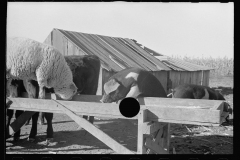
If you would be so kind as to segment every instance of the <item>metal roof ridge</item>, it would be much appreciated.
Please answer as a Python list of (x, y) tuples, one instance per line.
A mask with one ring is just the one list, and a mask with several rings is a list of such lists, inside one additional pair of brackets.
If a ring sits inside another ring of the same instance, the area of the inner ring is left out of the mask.
[(211, 70), (207, 67), (203, 66), (191, 63), (186, 61), (174, 59), (176, 61), (180, 63), (185, 63), (186, 65), (190, 65), (190, 67), (192, 67), (197, 70)]
[[(130, 45), (128, 45), (136, 51), (136, 53), (140, 54), (141, 56), (143, 56), (146, 60), (153, 64), (156, 68), (160, 70), (172, 70), (168, 68), (165, 64), (162, 64), (165, 68), (161, 68), (158, 64), (155, 63), (153, 60), (150, 59), (146, 55), (139, 53), (138, 49), (139, 50), (137, 47), (138, 47), (143, 50), (143, 53), (146, 52), (146, 54), (150, 54), (140, 47), (136, 45), (137, 46), (136, 49), (134, 48), (133, 47), (135, 47), (133, 44), (130, 43)], [(152, 58), (155, 58), (159, 63), (163, 63), (153, 56), (153, 55)], [(132, 41), (131, 40), (126, 38), (125, 40), (129, 43), (129, 41)], [(133, 47), (131, 46), (130, 45), (133, 45)], [(137, 48), (138, 50), (136, 50)], [(151, 56), (151, 55), (150, 56)]]

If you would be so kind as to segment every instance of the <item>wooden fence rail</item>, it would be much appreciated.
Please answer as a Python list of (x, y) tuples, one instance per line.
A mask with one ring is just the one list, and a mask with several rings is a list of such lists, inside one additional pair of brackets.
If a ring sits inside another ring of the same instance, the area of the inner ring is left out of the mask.
[[(99, 103), (102, 96), (90, 95), (75, 95), (71, 101), (58, 100), (54, 94), (46, 94), (46, 99), (12, 98), (8, 98), (13, 102), (9, 109), (13, 109), (40, 112), (65, 113), (78, 124), (94, 136), (110, 147), (112, 149), (118, 153), (125, 154), (133, 154), (137, 152), (128, 149), (120, 144), (102, 131), (86, 120), (78, 115), (85, 115), (101, 117), (106, 117), (128, 119), (138, 119), (138, 139), (137, 154), (169, 154), (170, 135), (169, 132), (170, 127), (170, 123), (189, 124), (212, 126), (219, 126), (222, 122), (226, 114), (223, 112), (224, 108), (224, 101), (207, 100), (185, 99), (179, 99), (157, 98), (149, 97), (139, 98), (138, 100), (140, 104), (140, 111), (138, 115), (132, 118), (127, 118), (121, 115), (118, 104), (110, 103)], [(11, 134), (17, 131), (12, 129), (10, 125)], [(20, 118), (18, 118), (14, 123), (18, 122)], [(28, 97), (25, 93), (23, 97)]]

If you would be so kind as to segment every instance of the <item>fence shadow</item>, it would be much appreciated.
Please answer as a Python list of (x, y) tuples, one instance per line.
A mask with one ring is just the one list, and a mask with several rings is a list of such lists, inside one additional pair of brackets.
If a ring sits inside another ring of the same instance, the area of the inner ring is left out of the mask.
[[(15, 142), (8, 140), (5, 142), (12, 143), (11, 148), (16, 148), (16, 149), (6, 151), (13, 152), (39, 152), (35, 150), (39, 150), (41, 152), (47, 152), (43, 150), (44, 148), (53, 149), (57, 149), (57, 151), (63, 151), (65, 152), (77, 150), (82, 150), (105, 149), (110, 149), (110, 148), (91, 134), (83, 129), (78, 130), (62, 131), (54, 131), (54, 141), (47, 147), (45, 142), (46, 134), (42, 135), (37, 135), (35, 142), (27, 142), (27, 138), (21, 139), (17, 142)], [(137, 149), (137, 125), (131, 124), (127, 124), (121, 119), (112, 119), (96, 120), (95, 118), (94, 125), (100, 129), (111, 137), (119, 143), (131, 150), (136, 151)], [(131, 122), (136, 124), (137, 120), (130, 120)], [(21, 148), (28, 149), (28, 151), (21, 151)], [(68, 125), (68, 121), (61, 121), (65, 123), (64, 125)], [(21, 136), (28, 136), (25, 134), (21, 134)], [(54, 122), (53, 125), (57, 123)]]

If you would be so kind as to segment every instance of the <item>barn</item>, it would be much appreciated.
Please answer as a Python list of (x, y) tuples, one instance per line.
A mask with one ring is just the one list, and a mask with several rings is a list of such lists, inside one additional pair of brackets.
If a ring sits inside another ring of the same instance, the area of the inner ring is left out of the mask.
[(45, 40), (44, 43), (51, 45), (60, 50), (62, 54), (67, 55), (96, 55), (100, 58), (101, 64), (100, 74), (99, 79), (99, 85), (97, 93), (98, 95), (102, 95), (103, 90), (102, 89), (104, 84), (108, 79), (111, 76), (117, 72), (128, 67), (138, 67), (146, 70), (151, 72), (162, 84), (166, 92), (169, 93), (171, 88), (173, 88), (181, 84), (188, 83), (209, 86), (209, 77), (211, 68), (190, 63), (183, 61), (173, 59), (167, 56), (165, 56), (138, 43), (134, 39), (115, 37), (104, 36), (95, 34), (91, 34), (83, 33), (72, 31), (68, 31), (54, 28)]

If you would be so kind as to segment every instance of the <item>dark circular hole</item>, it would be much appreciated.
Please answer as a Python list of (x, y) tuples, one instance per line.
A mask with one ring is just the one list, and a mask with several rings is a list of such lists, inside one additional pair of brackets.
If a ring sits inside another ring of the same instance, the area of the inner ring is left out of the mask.
[(131, 97), (126, 97), (128, 98), (125, 98), (120, 102), (119, 107), (120, 113), (124, 116), (128, 118), (131, 118), (135, 116), (139, 113), (140, 109), (140, 106), (137, 100), (136, 99)]

